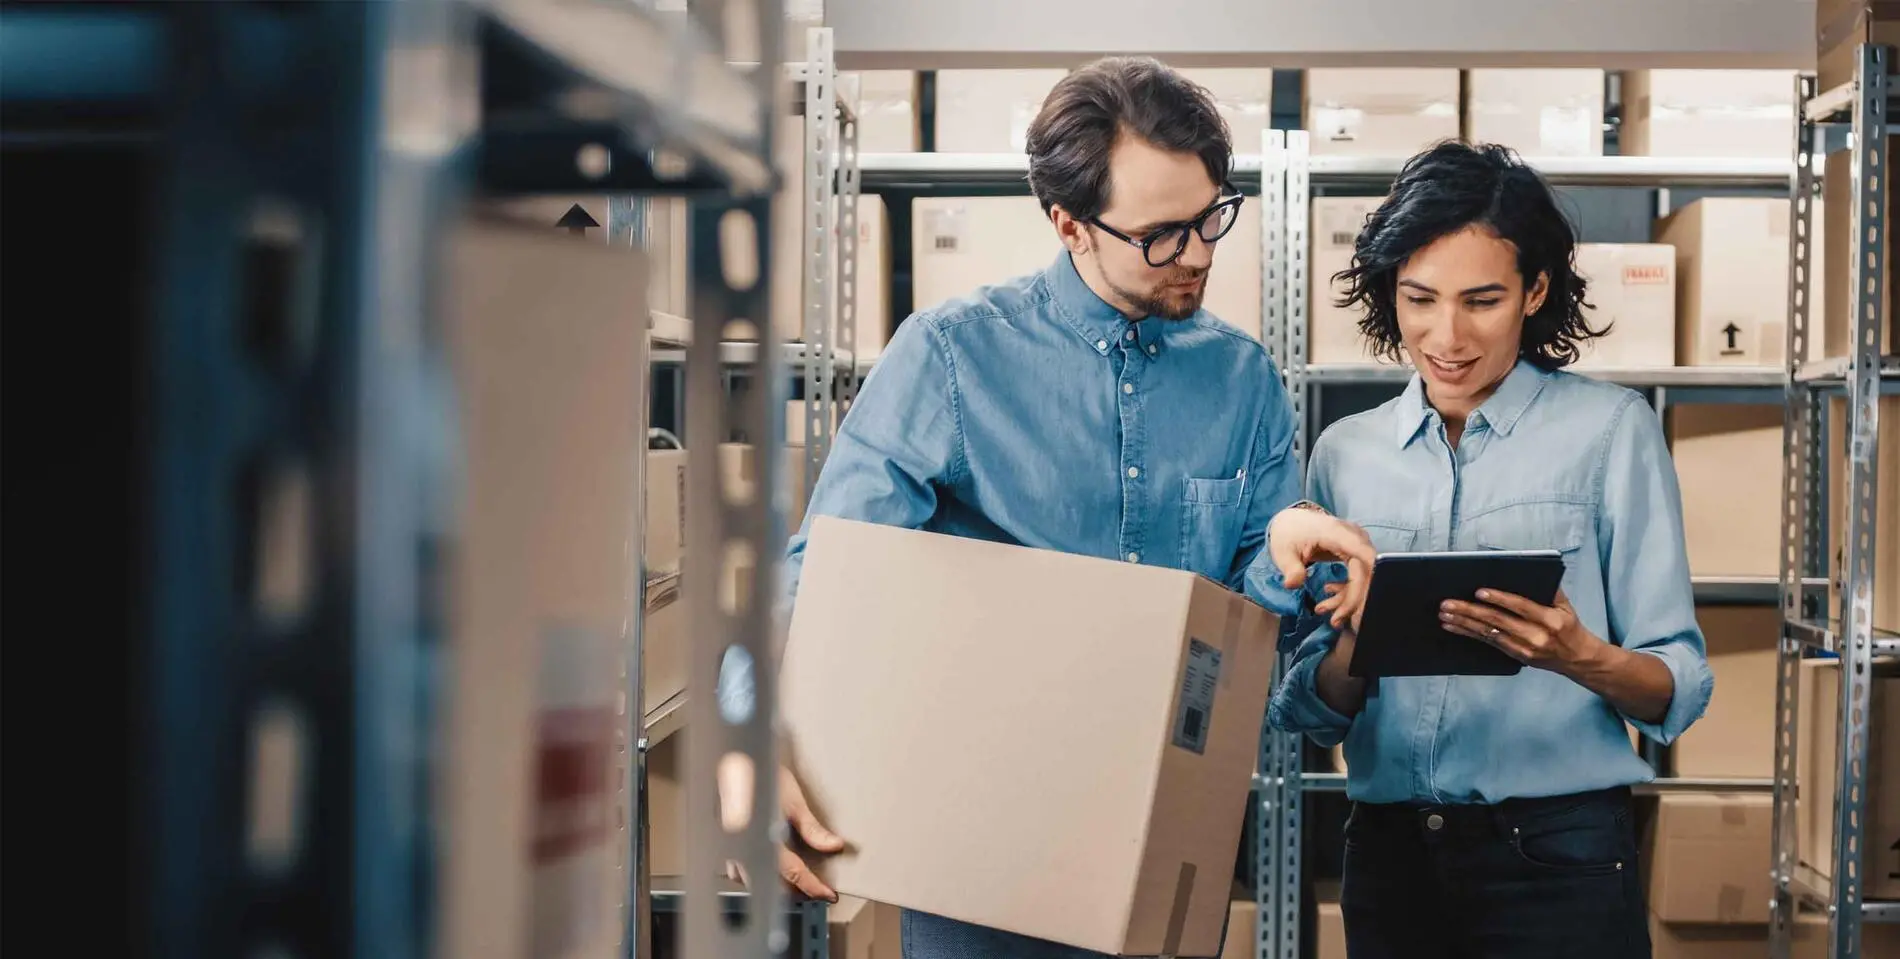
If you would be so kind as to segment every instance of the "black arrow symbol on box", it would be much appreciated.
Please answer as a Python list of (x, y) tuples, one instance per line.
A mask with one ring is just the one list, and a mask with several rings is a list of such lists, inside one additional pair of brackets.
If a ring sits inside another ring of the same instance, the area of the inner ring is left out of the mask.
[(1741, 330), (1735, 323), (1731, 322), (1720, 330), (1727, 338), (1727, 350), (1737, 350), (1737, 336)]
[(601, 225), (579, 204), (573, 204), (557, 223), (557, 227), (564, 228), (574, 235), (584, 235), (587, 228), (597, 228)]

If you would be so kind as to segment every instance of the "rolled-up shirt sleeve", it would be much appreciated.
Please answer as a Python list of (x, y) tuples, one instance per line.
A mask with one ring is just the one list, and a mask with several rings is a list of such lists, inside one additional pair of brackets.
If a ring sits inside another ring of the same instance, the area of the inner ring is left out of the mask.
[(1660, 723), (1646, 722), (1626, 713), (1623, 718), (1646, 736), (1665, 745), (1675, 740), (1703, 714), (1713, 693), (1713, 675), (1707, 662), (1704, 638), (1697, 623), (1686, 549), (1680, 487), (1659, 421), (1641, 402), (1633, 399), (1621, 411), (1604, 457), (1602, 508), (1598, 521), (1609, 635), (1606, 639), (1634, 652), (1657, 657), (1667, 665), (1675, 683), (1669, 708)]
[[(1272, 727), (1287, 732), (1306, 734), (1322, 746), (1331, 747), (1343, 740), (1353, 720), (1328, 706), (1319, 695), (1317, 680), (1318, 666), (1336, 645), (1339, 633), (1325, 617), (1312, 611), (1327, 584), (1346, 580), (1344, 564), (1330, 562), (1313, 565), (1301, 590), (1288, 590), (1279, 571), (1269, 561), (1254, 563), (1248, 572), (1248, 592), (1264, 600), (1282, 616), (1281, 647), (1291, 650), (1291, 661), (1269, 703), (1268, 722)], [(1328, 510), (1334, 509), (1328, 480), (1329, 446), (1324, 436), (1313, 451), (1307, 479), (1307, 497)]]

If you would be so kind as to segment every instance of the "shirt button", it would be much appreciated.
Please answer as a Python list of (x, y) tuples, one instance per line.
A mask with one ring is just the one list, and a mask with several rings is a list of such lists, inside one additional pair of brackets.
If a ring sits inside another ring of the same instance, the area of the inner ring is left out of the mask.
[(1133, 341), (1132, 340), (1136, 339), (1137, 334), (1135, 330), (1129, 329), (1125, 334), (1125, 339)]
[(1428, 829), (1435, 831), (1442, 829), (1444, 822), (1443, 817), (1438, 814), (1434, 813), (1427, 816), (1426, 823)]
[(1139, 468), (1130, 466), (1127, 470), (1128, 477), (1132, 479), (1138, 477), (1140, 473)]
[(1133, 387), (1132, 383), (1124, 383), (1122, 386), (1122, 392), (1125, 394), (1132, 394), (1135, 388)]
[(1098, 340), (1096, 344), (1095, 344), (1098, 351), (1105, 351), (1108, 345), (1106, 340)]
[(1138, 563), (1140, 558), (1139, 554), (1135, 552), (1128, 553), (1126, 558), (1129, 563)]
[(1152, 356), (1157, 354), (1158, 350), (1156, 346), (1151, 344), (1147, 348), (1148, 354)]

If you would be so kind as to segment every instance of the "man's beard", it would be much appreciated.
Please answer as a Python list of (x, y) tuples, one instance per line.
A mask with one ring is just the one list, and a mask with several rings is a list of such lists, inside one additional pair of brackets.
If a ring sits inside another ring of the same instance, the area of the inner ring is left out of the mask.
[[(1121, 287), (1104, 275), (1104, 279), (1112, 290), (1131, 307), (1145, 316), (1171, 321), (1186, 320), (1200, 309), (1205, 295), (1206, 269), (1191, 269), (1177, 266), (1164, 281), (1145, 294)], [(1191, 290), (1169, 289), (1169, 287), (1189, 283), (1197, 284)]]

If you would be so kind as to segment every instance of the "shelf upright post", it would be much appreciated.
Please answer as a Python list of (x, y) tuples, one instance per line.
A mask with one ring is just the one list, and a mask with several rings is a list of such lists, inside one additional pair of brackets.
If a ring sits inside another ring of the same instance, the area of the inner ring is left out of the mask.
[[(1784, 388), (1783, 509), (1779, 570), (1782, 627), (1777, 650), (1771, 876), (1775, 891), (1771, 906), (1770, 959), (1789, 959), (1793, 929), (1800, 905), (1793, 884), (1798, 859), (1794, 823), (1797, 798), (1798, 720), (1798, 678), (1804, 642), (1789, 626), (1805, 618), (1805, 579), (1813, 574), (1818, 559), (1819, 519), (1814, 493), (1818, 471), (1813, 391), (1794, 376), (1807, 355), (1810, 338), (1810, 270), (1813, 260), (1813, 210), (1818, 184), (1813, 165), (1817, 135), (1817, 126), (1798, 108), (1793, 177), (1790, 187), (1790, 252)], [(1815, 94), (1815, 81), (1812, 76), (1796, 76), (1796, 104), (1805, 105)]]
[[(859, 79), (856, 74), (840, 78), (839, 87), (845, 104), (839, 133), (838, 184), (838, 270), (840, 287), (838, 293), (838, 345), (849, 360), (841, 368), (836, 400), (838, 417), (841, 421), (856, 394), (858, 383), (857, 299), (858, 283), (858, 206), (860, 193), (859, 138), (858, 114), (861, 107)], [(816, 483), (816, 471), (809, 475), (810, 482)]]
[[(1267, 131), (1263, 137), (1262, 171), (1263, 239), (1263, 336), (1271, 351), (1277, 349), (1293, 411), (1295, 454), (1304, 466), (1308, 424), (1306, 386), (1304, 375), (1307, 188), (1306, 163), (1307, 133), (1303, 131)], [(1304, 787), (1301, 781), (1301, 737), (1267, 727), (1263, 718), (1257, 781), (1255, 891), (1257, 908), (1255, 952), (1262, 959), (1300, 959), (1300, 931), (1302, 871), (1300, 845)], [(1275, 663), (1275, 685), (1283, 678), (1292, 656), (1282, 652)]]
[(803, 320), (805, 409), (805, 491), (808, 496), (829, 451), (830, 425), (835, 412), (834, 385), (838, 368), (832, 314), (837, 228), (839, 116), (832, 30), (817, 26), (808, 30), (808, 60), (804, 72), (805, 151), (804, 194), (794, 207), (802, 210), (803, 279)]
[(1835, 808), (1835, 837), (1830, 941), (1834, 957), (1849, 959), (1860, 956), (1862, 913), (1862, 866), (1873, 859), (1865, 848), (1865, 830), (1870, 695), (1872, 591), (1876, 528), (1875, 522), (1880, 333), (1885, 318), (1885, 263), (1888, 144), (1888, 46), (1869, 44), (1860, 47), (1852, 121), (1852, 211), (1854, 312), (1850, 325), (1855, 350), (1847, 374), (1847, 526), (1843, 540), (1842, 630), (1840, 637), (1839, 790)]
[[(687, 536), (682, 582), (691, 643), (689, 686), (684, 752), (686, 828), (682, 955), (752, 959), (783, 954), (790, 944), (777, 865), (777, 842), (782, 836), (775, 736), (778, 645), (774, 611), (783, 523), (776, 494), (783, 465), (775, 447), (783, 435), (782, 361), (769, 306), (773, 194), (708, 199), (693, 206), (692, 311), (697, 329), (687, 350), (686, 381), (691, 414), (686, 421), (689, 475), (721, 477), (720, 445), (737, 432), (753, 439), (758, 452), (741, 467), (756, 494), (744, 499), (741, 484), (702, 481), (686, 490)], [(781, 48), (784, 31), (780, 0), (741, 4), (709, 0), (693, 10), (713, 38), (751, 37), (757, 42), (759, 67), (751, 72), (760, 141), (750, 145), (761, 156), (772, 156), (777, 113), (784, 108)], [(727, 390), (720, 344), (748, 326), (759, 331), (756, 373), (737, 391)], [(728, 861), (736, 862), (753, 881), (738, 926), (728, 925), (717, 889)], [(745, 29), (727, 30), (726, 16), (751, 16)], [(722, 810), (718, 786), (731, 785), (734, 794)], [(735, 584), (728, 604), (720, 596), (728, 579)]]

